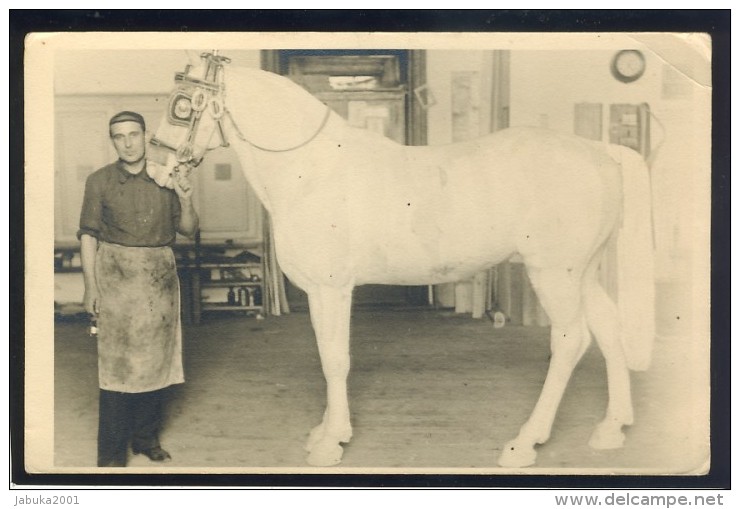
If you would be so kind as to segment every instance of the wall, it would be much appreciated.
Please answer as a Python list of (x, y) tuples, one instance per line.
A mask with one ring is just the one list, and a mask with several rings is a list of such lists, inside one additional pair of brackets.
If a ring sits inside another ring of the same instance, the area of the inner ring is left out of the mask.
[(707, 202), (704, 196), (709, 177), (710, 112), (708, 91), (710, 80), (708, 63), (694, 48), (664, 40), (642, 46), (647, 62), (646, 72), (638, 81), (628, 84), (621, 83), (611, 76), (609, 69), (615, 50), (547, 51), (511, 51), (511, 126), (539, 126), (573, 133), (574, 123), (574, 104), (581, 102), (603, 103), (603, 140), (608, 141), (609, 105), (617, 103), (648, 103), (652, 113), (651, 134), (655, 160), (651, 162), (651, 173), (656, 243), (657, 277), (661, 279), (681, 278), (690, 274), (691, 255), (696, 234), (694, 218), (705, 216)]
[[(690, 273), (697, 225), (694, 218), (707, 216), (710, 167), (710, 112), (711, 70), (703, 39), (644, 35), (637, 40), (630, 40), (631, 46), (643, 50), (647, 63), (646, 73), (637, 81), (629, 84), (618, 82), (610, 73), (611, 61), (618, 48), (545, 50), (512, 49), (510, 53), (510, 126), (539, 126), (570, 133), (574, 131), (574, 110), (576, 103), (602, 103), (602, 140), (609, 141), (609, 105), (649, 103), (652, 115), (651, 122), (652, 159), (650, 163), (653, 198), (657, 267), (657, 277), (664, 279), (682, 278)], [(455, 141), (452, 96), (455, 73), (470, 73), (475, 80), (471, 114), (478, 114), (479, 135), (489, 132), (490, 114), (492, 51), (455, 50), (433, 50), (428, 52), (428, 84), (436, 101), (428, 110), (429, 144), (443, 144)]]
[[(187, 51), (183, 50), (67, 50), (57, 52), (54, 64), (54, 91), (56, 95), (118, 94), (122, 95), (141, 94), (169, 94), (175, 73), (182, 71), (189, 58), (197, 60), (200, 50)], [(232, 60), (232, 65), (251, 67), (259, 67), (260, 62), (259, 51), (253, 50), (232, 50), (224, 53)]]
[[(602, 141), (609, 141), (609, 108), (611, 104), (648, 104), (651, 112), (651, 146), (650, 174), (653, 194), (653, 219), (655, 231), (656, 276), (659, 281), (691, 283), (692, 276), (705, 277), (697, 272), (705, 269), (708, 240), (708, 228), (710, 185), (711, 68), (707, 40), (700, 35), (641, 34), (592, 44), (595, 49), (574, 48), (542, 50), (543, 44), (537, 43), (537, 49), (510, 47), (509, 118), (511, 126), (538, 126), (573, 133), (577, 103), (602, 103)], [(454, 126), (453, 84), (455, 74), (468, 73), (476, 80), (471, 90), (470, 115), (477, 115), (479, 134), (489, 133), (490, 121), (493, 49), (482, 51), (457, 51), (435, 50), (428, 52), (428, 85), (436, 101), (429, 110), (429, 144), (443, 144), (455, 141)], [(638, 81), (628, 84), (617, 81), (610, 73), (611, 61), (616, 52), (625, 47), (641, 49), (646, 57), (646, 72)], [(436, 290), (438, 299), (445, 305), (455, 305), (454, 288), (440, 285)]]

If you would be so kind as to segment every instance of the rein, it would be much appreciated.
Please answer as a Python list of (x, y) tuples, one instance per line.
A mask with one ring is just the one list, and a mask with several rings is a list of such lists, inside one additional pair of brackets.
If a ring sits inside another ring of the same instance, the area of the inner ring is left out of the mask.
[(307, 145), (315, 139), (323, 129), (328, 122), (329, 117), (330, 119), (331, 110), (328, 105), (321, 123), (313, 135), (303, 142), (289, 148), (281, 149), (272, 149), (261, 146), (249, 140), (242, 134), (233, 118), (230, 111), (227, 108), (226, 112), (235, 128), (240, 139), (248, 143), (253, 147), (259, 150), (267, 152), (278, 153), (289, 152), (300, 148)]

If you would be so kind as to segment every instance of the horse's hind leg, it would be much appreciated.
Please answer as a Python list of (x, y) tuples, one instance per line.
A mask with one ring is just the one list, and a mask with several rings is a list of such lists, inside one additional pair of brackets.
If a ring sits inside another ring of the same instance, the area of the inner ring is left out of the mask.
[(581, 271), (562, 269), (530, 269), (529, 274), (540, 301), (551, 321), (551, 361), (541, 394), (530, 417), (522, 427), (518, 436), (506, 444), (499, 459), (499, 465), (507, 467), (523, 467), (533, 464), (536, 458), (535, 445), (544, 442), (549, 438), (553, 422), (563, 394), (573, 370), (585, 351), (590, 341), (581, 304)]
[(596, 279), (598, 260), (594, 259), (587, 272), (584, 281), (584, 304), (587, 322), (605, 358), (608, 384), (609, 400), (605, 418), (597, 427), (590, 438), (589, 445), (596, 449), (608, 449), (622, 447), (625, 435), (621, 431), (622, 426), (632, 424), (633, 420), (633, 412), (631, 399), (629, 371), (618, 335), (619, 329), (619, 320), (616, 306)]
[(352, 434), (347, 393), (347, 379), (350, 367), (349, 344), (349, 331), (351, 304), (351, 289), (338, 289), (326, 287), (320, 287), (308, 293), (311, 318), (317, 340), (323, 371), (327, 385), (327, 406), (321, 423), (311, 431), (306, 447), (309, 452), (308, 463), (315, 466), (331, 466), (340, 462), (343, 452), (340, 442), (349, 442)]

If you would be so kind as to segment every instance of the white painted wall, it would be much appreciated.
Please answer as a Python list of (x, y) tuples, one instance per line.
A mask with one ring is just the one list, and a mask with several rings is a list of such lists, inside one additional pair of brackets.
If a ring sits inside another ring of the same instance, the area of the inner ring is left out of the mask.
[[(708, 217), (710, 185), (711, 72), (708, 51), (699, 36), (642, 35), (634, 40), (624, 41), (644, 51), (648, 69), (638, 81), (628, 84), (617, 81), (610, 73), (611, 61), (618, 48), (582, 49), (511, 49), (510, 126), (539, 126), (570, 133), (574, 131), (574, 109), (577, 102), (603, 103), (602, 140), (609, 140), (609, 108), (611, 104), (625, 103), (630, 104), (648, 103), (653, 116), (651, 120), (651, 137), (654, 159), (651, 164), (658, 278), (679, 278), (690, 272), (691, 255), (696, 245), (696, 217)], [(492, 50), (433, 50), (428, 52), (428, 84), (437, 103), (429, 108), (429, 144), (442, 144), (452, 142), (451, 77), (455, 71), (479, 72), (480, 134), (487, 134), (490, 123), (490, 110)], [(684, 91), (680, 94), (669, 93), (677, 88)]]
[[(655, 233), (656, 277), (659, 282), (694, 286), (695, 295), (702, 295), (697, 286), (706, 280), (708, 272), (709, 220), (711, 208), (711, 60), (706, 39), (696, 35), (643, 34), (589, 49), (548, 49), (510, 48), (510, 125), (545, 127), (569, 133), (574, 131), (574, 105), (582, 102), (603, 103), (602, 140), (609, 141), (609, 106), (620, 103), (633, 104), (648, 103), (653, 116), (651, 123), (652, 158), (650, 165)], [(428, 108), (428, 142), (434, 145), (452, 142), (452, 74), (457, 71), (479, 72), (480, 135), (488, 133), (490, 118), (493, 49), (480, 50), (429, 50), (427, 56), (427, 83), (437, 103)], [(627, 84), (617, 81), (610, 73), (611, 58), (623, 47), (640, 48), (646, 56), (647, 71), (637, 82)], [(451, 285), (439, 285), (435, 290), (441, 305), (454, 305), (455, 295)]]
[[(139, 94), (170, 94), (175, 72), (182, 71), (189, 58), (197, 58), (201, 51), (167, 50), (68, 50), (57, 52), (54, 64), (54, 90), (56, 95), (120, 94), (124, 95)], [(225, 53), (232, 61), (232, 65), (247, 67), (259, 67), (260, 61), (259, 50), (236, 50)]]
[[(651, 120), (652, 148), (657, 151), (651, 169), (659, 278), (674, 278), (688, 275), (691, 252), (696, 240), (695, 219), (706, 212), (710, 169), (710, 109), (709, 96), (710, 66), (693, 48), (678, 44), (665, 44), (643, 48), (647, 61), (647, 72), (636, 82), (625, 84), (613, 79), (609, 70), (614, 50), (583, 51), (511, 51), (511, 126), (539, 126), (573, 133), (574, 119), (574, 105), (579, 102), (603, 103), (603, 141), (609, 141), (609, 105), (616, 103), (648, 103), (654, 116)], [(686, 93), (677, 95), (666, 92), (665, 87), (681, 87)]]

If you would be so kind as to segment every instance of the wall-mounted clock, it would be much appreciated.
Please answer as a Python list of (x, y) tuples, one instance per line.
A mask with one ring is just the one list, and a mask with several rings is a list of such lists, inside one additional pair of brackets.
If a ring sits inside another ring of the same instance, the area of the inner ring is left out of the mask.
[(611, 64), (611, 71), (613, 76), (618, 80), (624, 83), (630, 83), (635, 81), (643, 75), (646, 69), (646, 61), (642, 52), (638, 50), (629, 49), (619, 51), (614, 57)]

